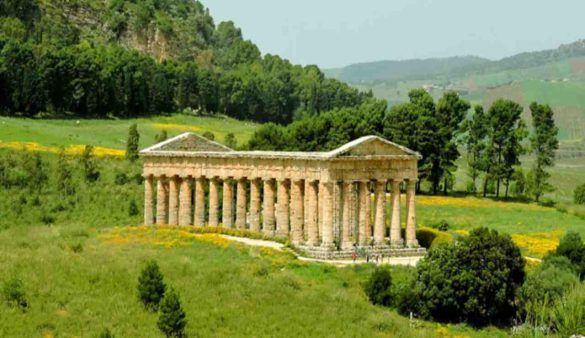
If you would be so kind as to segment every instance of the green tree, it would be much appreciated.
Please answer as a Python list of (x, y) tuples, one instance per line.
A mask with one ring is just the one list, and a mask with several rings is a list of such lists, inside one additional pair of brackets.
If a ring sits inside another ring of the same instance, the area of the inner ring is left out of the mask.
[(93, 146), (89, 145), (86, 145), (82, 154), (80, 158), (83, 168), (84, 178), (86, 182), (95, 182), (99, 178), (100, 174), (95, 158), (93, 154)]
[(459, 158), (460, 154), (458, 150), (458, 137), (462, 130), (461, 126), (466, 114), (470, 107), (469, 103), (461, 99), (457, 93), (453, 91), (447, 91), (438, 101), (434, 117), (435, 125), (432, 145), (434, 149), (429, 160), (431, 166), (429, 178), (432, 184), (433, 194), (437, 193), (441, 179), (444, 179), (444, 193), (447, 194), (447, 190), (449, 185), (447, 181), (456, 168), (455, 161)]
[(533, 130), (533, 134), (530, 138), (531, 146), (536, 158), (532, 171), (533, 182), (531, 182), (531, 191), (536, 201), (538, 202), (543, 193), (552, 190), (552, 186), (546, 180), (551, 176), (544, 168), (554, 166), (555, 152), (558, 148), (558, 129), (555, 125), (553, 112), (549, 105), (543, 105), (533, 102), (530, 106), (532, 116)]
[(491, 106), (486, 116), (488, 129), (487, 133), (488, 137), (486, 152), (486, 176), (484, 186), (484, 197), (487, 192), (487, 181), (494, 178), (496, 182), (496, 197), (500, 197), (500, 189), (502, 180), (506, 187), (506, 196), (507, 198), (509, 184), (514, 173), (514, 167), (520, 164), (519, 156), (523, 153), (524, 149), (521, 142), (527, 135), (525, 123), (521, 120), (522, 107), (517, 103), (510, 100), (502, 99), (498, 99)]
[(126, 158), (133, 162), (138, 159), (139, 155), (139, 142), (140, 136), (136, 124), (132, 124), (129, 129), (126, 145)]
[(448, 322), (466, 322), (475, 326), (482, 326), (490, 324), (508, 324), (516, 312), (516, 295), (525, 278), (524, 262), (519, 249), (512, 241), (509, 235), (500, 235), (497, 231), (484, 228), (479, 228), (474, 230), (466, 237), (455, 243), (444, 244), (430, 250), (417, 267), (417, 275), (413, 287), (416, 301), (414, 306), (417, 313), (423, 317)]
[(224, 142), (226, 146), (232, 149), (235, 149), (237, 146), (237, 141), (235, 135), (232, 133), (227, 133), (225, 137)]
[(138, 292), (139, 298), (147, 309), (154, 311), (158, 309), (161, 301), (165, 294), (166, 286), (163, 280), (163, 276), (156, 261), (151, 260), (146, 263), (138, 279)]
[(47, 173), (46, 172), (45, 165), (39, 152), (31, 153), (26, 151), (23, 156), (23, 161), (22, 166), (24, 170), (28, 175), (27, 183), (29, 188), (33, 191), (39, 193), (46, 184), (48, 179)]
[(166, 337), (185, 337), (186, 315), (181, 305), (178, 294), (171, 288), (165, 295), (161, 303), (159, 318), (157, 324), (158, 328), (164, 333)]
[(376, 268), (367, 281), (364, 286), (364, 289), (370, 301), (374, 304), (380, 305), (387, 306), (391, 305), (392, 301), (392, 290), (391, 292), (392, 280), (390, 270), (386, 268)]
[(469, 174), (472, 180), (472, 192), (477, 192), (476, 182), (480, 174), (485, 169), (485, 159), (484, 154), (486, 147), (485, 140), (486, 142), (487, 123), (482, 105), (476, 105), (474, 108), (474, 113), (470, 119), (464, 121), (463, 128), (467, 133), (464, 137), (464, 142), (467, 152), (467, 161), (469, 169)]

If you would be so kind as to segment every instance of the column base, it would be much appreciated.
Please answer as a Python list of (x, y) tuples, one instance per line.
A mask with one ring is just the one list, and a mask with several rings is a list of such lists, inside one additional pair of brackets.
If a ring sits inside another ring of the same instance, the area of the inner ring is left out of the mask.
[(420, 247), (418, 248), (407, 248), (403, 247), (399, 248), (394, 248), (389, 245), (360, 245), (347, 249), (343, 249), (337, 250), (333, 243), (327, 246), (322, 245), (318, 246), (300, 245), (295, 247), (309, 257), (320, 259), (352, 259), (355, 254), (362, 259), (369, 255), (371, 261), (373, 256), (378, 255), (385, 257), (415, 257), (424, 256), (426, 249)]
[(266, 236), (270, 237), (274, 237), (275, 235), (275, 230), (263, 230), (265, 229), (261, 230), (262, 231), (260, 232)]
[(395, 249), (404, 248), (404, 240), (402, 239), (399, 239), (395, 240), (391, 240), (390, 242), (390, 246)]
[(409, 241), (406, 243), (406, 247), (411, 248), (420, 248), (420, 246), (417, 240), (411, 240), (413, 241)]

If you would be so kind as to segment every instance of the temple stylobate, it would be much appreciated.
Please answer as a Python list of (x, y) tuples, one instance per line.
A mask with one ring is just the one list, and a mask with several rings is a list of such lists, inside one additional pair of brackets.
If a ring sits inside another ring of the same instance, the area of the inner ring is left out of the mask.
[[(192, 133), (185, 133), (143, 150), (145, 186), (144, 221), (146, 225), (162, 224), (235, 228), (264, 233), (268, 236), (287, 237), (294, 246), (313, 256), (323, 258), (336, 258), (349, 257), (356, 250), (373, 254), (398, 255), (417, 255), (424, 251), (416, 241), (415, 187), (417, 180), (417, 162), (420, 157), (418, 153), (377, 136), (365, 136), (328, 152), (240, 151), (236, 151)], [(401, 210), (401, 190), (405, 191), (405, 212)]]

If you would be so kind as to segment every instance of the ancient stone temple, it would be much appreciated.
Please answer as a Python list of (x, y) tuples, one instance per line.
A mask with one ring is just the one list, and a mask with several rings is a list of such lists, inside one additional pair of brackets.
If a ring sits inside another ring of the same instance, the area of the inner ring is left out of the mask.
[[(296, 247), (314, 257), (327, 258), (349, 257), (354, 252), (390, 255), (417, 255), (425, 251), (418, 246), (415, 234), (415, 193), (418, 153), (377, 136), (368, 136), (357, 139), (329, 152), (236, 151), (192, 133), (185, 133), (143, 150), (145, 186), (144, 221), (146, 225), (163, 224), (236, 228), (263, 233), (268, 236), (285, 237)], [(405, 191), (405, 212), (401, 207), (401, 190)]]

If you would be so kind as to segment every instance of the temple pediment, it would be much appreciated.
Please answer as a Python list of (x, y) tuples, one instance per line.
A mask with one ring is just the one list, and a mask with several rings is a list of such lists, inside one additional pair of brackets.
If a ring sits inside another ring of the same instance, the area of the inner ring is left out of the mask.
[(377, 136), (364, 136), (348, 143), (334, 150), (329, 153), (330, 157), (361, 156), (420, 156), (418, 153), (405, 147), (384, 139)]
[(189, 133), (184, 133), (145, 149), (141, 152), (162, 151), (167, 151), (171, 152), (175, 151), (188, 152), (226, 152), (233, 151), (232, 149), (221, 144), (210, 140), (197, 134), (188, 132)]

